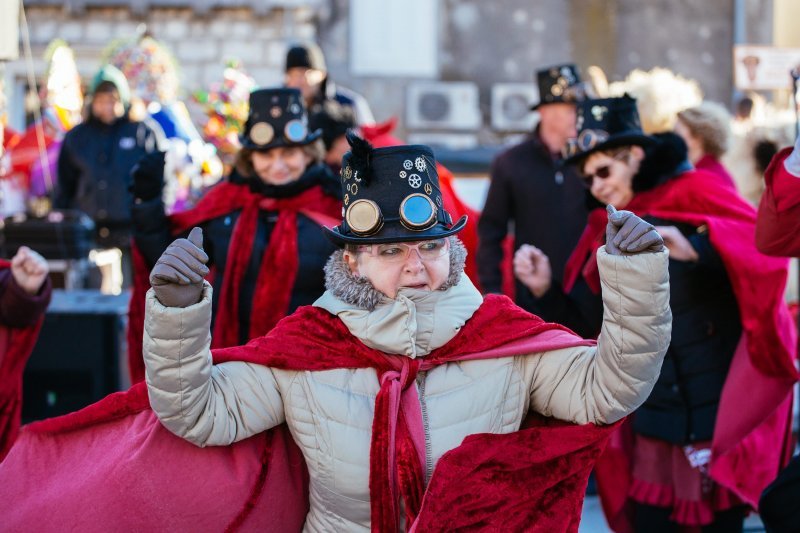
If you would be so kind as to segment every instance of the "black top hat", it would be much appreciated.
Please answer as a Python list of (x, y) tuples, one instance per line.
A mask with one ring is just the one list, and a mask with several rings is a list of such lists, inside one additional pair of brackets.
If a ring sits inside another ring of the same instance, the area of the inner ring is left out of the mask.
[(435, 159), (430, 148), (423, 145), (398, 146), (374, 149), (369, 143), (350, 132), (346, 134), (352, 150), (343, 156), (341, 176), (343, 191), (343, 221), (339, 226), (325, 230), (328, 236), (336, 245), (353, 244), (376, 244), (392, 242), (417, 241), (441, 238), (455, 234), (465, 227), (467, 217), (463, 216), (454, 224), (450, 215), (444, 208)]
[(648, 146), (654, 143), (653, 139), (645, 134), (642, 129), (635, 99), (627, 94), (621, 97), (600, 99), (589, 99), (578, 104), (577, 115), (577, 138), (569, 140), (564, 150), (565, 162), (569, 164), (574, 164), (595, 152), (607, 150), (623, 146), (632, 145)]
[(557, 103), (576, 103), (586, 98), (586, 87), (581, 81), (579, 72), (575, 64), (564, 64), (537, 71), (536, 75), (540, 98), (539, 102), (531, 107), (531, 110), (536, 110), (543, 105)]
[(309, 132), (307, 115), (300, 90), (288, 88), (271, 88), (252, 91), (249, 100), (249, 114), (240, 139), (243, 148), (260, 151), (265, 151), (275, 147), (288, 146), (301, 146), (309, 144), (320, 137), (322, 131)]
[(324, 55), (320, 47), (314, 43), (308, 43), (298, 44), (293, 46), (288, 49), (286, 58), (285, 71), (297, 67), (312, 69), (322, 71), (327, 71)]

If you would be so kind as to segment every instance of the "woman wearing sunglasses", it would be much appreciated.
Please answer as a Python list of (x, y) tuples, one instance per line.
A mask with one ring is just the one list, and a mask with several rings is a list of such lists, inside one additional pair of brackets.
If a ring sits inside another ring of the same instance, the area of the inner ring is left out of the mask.
[[(610, 476), (601, 461), (598, 476), (602, 494), (617, 504), (606, 507), (611, 525), (626, 516), (622, 502), (635, 506), (635, 531), (672, 531), (679, 526), (701, 526), (709, 531), (741, 531), (747, 506), (754, 506), (762, 489), (779, 468), (791, 384), (794, 378), (792, 327), (782, 300), (787, 262), (762, 256), (754, 247), (755, 211), (731, 189), (721, 190), (715, 176), (690, 167), (685, 144), (673, 133), (646, 137), (641, 129), (634, 99), (627, 97), (591, 100), (579, 105), (579, 135), (567, 148), (570, 163), (577, 166), (594, 201), (634, 212), (658, 230), (669, 250), (670, 302), (673, 323), (672, 340), (653, 392), (631, 418), (627, 433), (631, 447), (611, 446), (606, 458), (626, 448), (633, 452), (622, 459), (629, 464), (632, 476), (630, 487), (621, 483), (618, 470)], [(517, 275), (552, 308), (559, 321), (571, 327), (600, 331), (601, 285), (593, 250), (601, 242), (618, 247), (630, 228), (624, 227), (611, 239), (601, 222), (604, 210), (598, 209), (590, 215), (589, 225), (566, 267), (564, 287), (552, 287), (547, 278), (546, 259), (530, 247), (516, 256)]]
[(334, 248), (323, 233), (321, 226), (335, 224), (341, 210), (338, 181), (322, 161), (324, 153), (320, 130), (309, 130), (306, 112), (299, 90), (277, 88), (256, 90), (250, 94), (249, 115), (241, 136), (242, 147), (237, 154), (235, 168), (227, 179), (210, 190), (193, 209), (166, 217), (162, 200), (164, 154), (158, 154), (142, 161), (133, 173), (135, 245), (138, 251), (134, 297), (131, 302), (131, 326), (129, 332), (129, 358), (132, 381), (140, 381), (144, 375), (141, 348), (144, 295), (148, 287), (147, 274), (176, 235), (186, 235), (193, 226), (202, 226), (205, 236), (205, 252), (209, 256), (210, 280), (215, 289), (213, 305), (214, 347), (238, 345), (266, 333), (282, 318), (300, 306), (310, 304), (324, 292), (323, 266)]

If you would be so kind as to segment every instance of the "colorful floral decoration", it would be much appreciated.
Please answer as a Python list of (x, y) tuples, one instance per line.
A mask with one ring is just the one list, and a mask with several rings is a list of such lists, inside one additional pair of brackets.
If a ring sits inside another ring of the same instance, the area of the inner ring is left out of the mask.
[(226, 165), (226, 170), (232, 166), (235, 154), (240, 148), (239, 135), (243, 130), (248, 114), (249, 93), (256, 88), (256, 83), (243, 69), (240, 63), (236, 61), (229, 61), (224, 68), (222, 80), (211, 84), (208, 90), (195, 91), (192, 96), (193, 101), (199, 104), (208, 118), (202, 129), (202, 133), (206, 140), (216, 146), (220, 157)]
[(171, 103), (178, 98), (180, 88), (177, 64), (173, 56), (165, 46), (146, 33), (133, 38), (114, 40), (106, 49), (103, 55), (103, 63), (108, 63), (120, 69), (127, 78), (132, 93), (148, 103), (152, 102)]

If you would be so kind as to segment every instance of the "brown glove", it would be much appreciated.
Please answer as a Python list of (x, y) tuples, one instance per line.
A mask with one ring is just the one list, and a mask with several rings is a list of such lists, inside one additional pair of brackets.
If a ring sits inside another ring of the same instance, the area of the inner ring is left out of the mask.
[(653, 226), (629, 211), (618, 211), (611, 205), (607, 205), (608, 221), (606, 231), (606, 251), (612, 255), (634, 254), (644, 252), (657, 252), (663, 250), (664, 243), (662, 238)]
[(201, 298), (204, 278), (210, 270), (205, 265), (208, 261), (208, 257), (202, 247), (203, 237), (201, 228), (195, 227), (191, 231), (187, 239), (177, 239), (167, 248), (158, 260), (150, 275), (150, 282), (158, 299), (166, 307), (185, 307), (198, 303)]

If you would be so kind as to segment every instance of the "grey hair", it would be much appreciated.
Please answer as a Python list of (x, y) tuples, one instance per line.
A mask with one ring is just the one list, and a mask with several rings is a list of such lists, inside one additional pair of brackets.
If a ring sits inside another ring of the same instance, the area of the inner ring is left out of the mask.
[[(365, 276), (358, 276), (352, 273), (344, 258), (344, 250), (337, 250), (329, 258), (324, 268), (326, 289), (339, 299), (356, 307), (370, 311), (374, 310), (385, 295), (376, 289)], [(464, 271), (467, 251), (462, 242), (455, 236), (449, 236), (448, 240), (450, 244), (449, 256), (450, 268), (448, 278), (438, 290), (443, 291), (458, 284)], [(356, 248), (347, 245), (346, 249), (351, 252), (356, 252)]]

